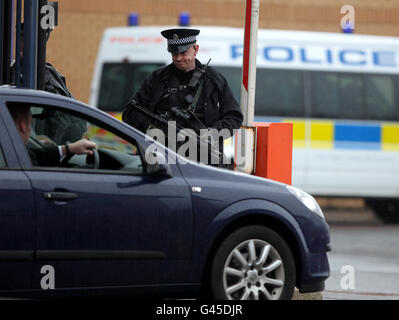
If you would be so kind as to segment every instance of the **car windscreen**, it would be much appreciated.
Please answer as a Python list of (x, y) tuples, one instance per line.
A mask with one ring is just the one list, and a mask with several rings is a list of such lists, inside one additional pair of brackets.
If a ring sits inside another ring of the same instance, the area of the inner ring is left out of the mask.
[(157, 63), (136, 63), (122, 62), (120, 63), (105, 63), (103, 66), (100, 86), (98, 103), (97, 105), (99, 109), (109, 112), (121, 112), (123, 108), (134, 93), (137, 92), (145, 78), (148, 75), (163, 64)]

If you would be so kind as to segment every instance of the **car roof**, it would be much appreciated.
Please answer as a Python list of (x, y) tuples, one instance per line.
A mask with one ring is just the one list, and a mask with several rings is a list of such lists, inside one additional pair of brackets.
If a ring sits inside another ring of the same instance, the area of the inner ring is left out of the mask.
[[(53, 105), (58, 103), (60, 107), (63, 103), (67, 103), (69, 109), (76, 110), (76, 106), (90, 109), (92, 113), (93, 112), (112, 121), (116, 121), (126, 128), (130, 130), (134, 129), (129, 125), (119, 120), (107, 113), (102, 110), (96, 108), (92, 106), (78, 100), (68, 97), (40, 90), (31, 89), (27, 88), (18, 88), (14, 86), (2, 85), (0, 88), (0, 101), (3, 96), (7, 96), (7, 100), (11, 97), (24, 97), (25, 99), (31, 97), (37, 99), (44, 99)], [(139, 130), (135, 130), (136, 134), (140, 135), (144, 137), (146, 135)]]
[[(71, 98), (60, 95), (59, 95), (41, 90), (32, 89), (28, 88), (21, 88), (13, 86), (5, 85), (1, 86), (0, 87), (0, 96), (6, 95), (11, 96), (28, 96), (40, 98), (50, 98), (59, 100), (63, 100), (67, 102), (70, 101)], [(76, 100), (74, 100), (74, 101), (87, 106), (89, 106), (80, 101)]]
[[(87, 108), (101, 112), (99, 113), (103, 113), (102, 111), (76, 99), (57, 94), (40, 90), (33, 89), (27, 88), (18, 88), (14, 86), (4, 85), (6, 86), (0, 86), (0, 99), (5, 96), (7, 96), (9, 100), (12, 97), (22, 97), (26, 99), (30, 97), (36, 99), (44, 99), (48, 101), (44, 103), (58, 104), (61, 105), (65, 103), (71, 106), (71, 102), (73, 102), (73, 105), (78, 105), (81, 107)], [(43, 103), (44, 101), (40, 102)]]

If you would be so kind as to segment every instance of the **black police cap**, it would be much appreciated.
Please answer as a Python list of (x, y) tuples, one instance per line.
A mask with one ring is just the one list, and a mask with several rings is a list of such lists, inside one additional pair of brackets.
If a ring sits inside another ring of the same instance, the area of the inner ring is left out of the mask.
[(200, 32), (200, 30), (194, 29), (189, 29), (178, 28), (174, 29), (168, 29), (161, 32), (162, 36), (164, 36), (167, 40), (168, 45), (167, 50), (172, 53), (180, 53), (185, 51), (191, 47), (196, 41), (196, 37)]

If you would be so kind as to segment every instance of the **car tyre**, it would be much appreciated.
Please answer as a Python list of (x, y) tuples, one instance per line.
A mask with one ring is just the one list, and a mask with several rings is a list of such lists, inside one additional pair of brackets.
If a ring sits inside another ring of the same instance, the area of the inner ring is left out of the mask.
[(214, 298), (220, 300), (284, 300), (291, 299), (293, 294), (296, 278), (296, 271), (294, 258), (285, 240), (278, 234), (274, 231), (266, 227), (254, 225), (241, 228), (232, 233), (222, 242), (215, 255), (211, 268), (211, 278), (210, 282), (212, 293)]

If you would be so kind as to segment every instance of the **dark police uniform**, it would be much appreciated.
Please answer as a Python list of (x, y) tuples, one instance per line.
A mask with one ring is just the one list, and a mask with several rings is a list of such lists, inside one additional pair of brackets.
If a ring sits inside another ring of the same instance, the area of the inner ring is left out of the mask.
[[(45, 119), (34, 119), (33, 128), (38, 135), (45, 135), (57, 144), (61, 145), (69, 141), (73, 142), (81, 139), (87, 130), (87, 124), (84, 120), (62, 112), (56, 111)], [(38, 89), (72, 98), (74, 98), (66, 85), (65, 77), (49, 63), (47, 61), (44, 66), (44, 88), (38, 88)], [(16, 72), (15, 60), (11, 65), (11, 83), (16, 84), (15, 74)], [(21, 23), (21, 41), (24, 36), (24, 23)], [(52, 29), (48, 29), (46, 42), (49, 37)], [(21, 57), (21, 70), (23, 63), (23, 57)], [(20, 80), (22, 84), (22, 74), (20, 74)]]
[[(64, 112), (55, 111), (45, 119), (34, 119), (33, 128), (37, 135), (44, 135), (48, 137), (58, 145), (64, 144), (69, 141), (73, 142), (82, 139), (83, 135), (87, 130), (87, 125), (86, 121), (71, 115)], [(49, 63), (46, 62), (44, 69), (44, 90), (56, 94), (65, 96), (74, 99), (71, 93), (68, 89), (66, 85), (65, 77)], [(12, 62), (11, 67), (11, 80), (14, 85), (15, 83), (15, 62)]]
[[(35, 119), (34, 128), (37, 135), (45, 135), (52, 139), (56, 144), (61, 145), (67, 142), (74, 142), (82, 139), (83, 135), (87, 130), (87, 123), (82, 119), (63, 112), (55, 111), (53, 115), (43, 120)], [(57, 94), (72, 98), (74, 98), (68, 89), (66, 85), (65, 77), (49, 63), (46, 63), (44, 73), (45, 91), (51, 92)]]
[[(145, 133), (153, 120), (133, 106), (136, 104), (147, 109), (157, 115), (164, 115), (165, 119), (175, 121), (180, 127), (193, 129), (198, 135), (201, 128), (212, 128), (217, 130), (228, 129), (231, 137), (234, 129), (239, 129), (244, 119), (239, 106), (225, 78), (211, 66), (206, 67), (196, 60), (196, 69), (186, 72), (180, 70), (172, 63), (156, 70), (147, 77), (137, 93), (131, 98), (124, 111), (122, 117), (123, 121)], [(199, 33), (197, 29), (193, 37), (193, 29), (174, 29), (165, 31), (161, 33), (168, 38), (168, 52), (183, 52), (190, 48), (195, 42), (195, 35)], [(202, 81), (202, 90), (195, 108), (194, 115), (186, 121), (174, 116), (171, 110), (174, 106), (185, 112), (193, 101)], [(219, 151), (223, 154), (223, 138), (219, 140)], [(199, 81), (192, 81), (194, 75), (199, 77)], [(173, 34), (172, 42), (168, 37)], [(199, 153), (196, 158), (199, 162)]]

